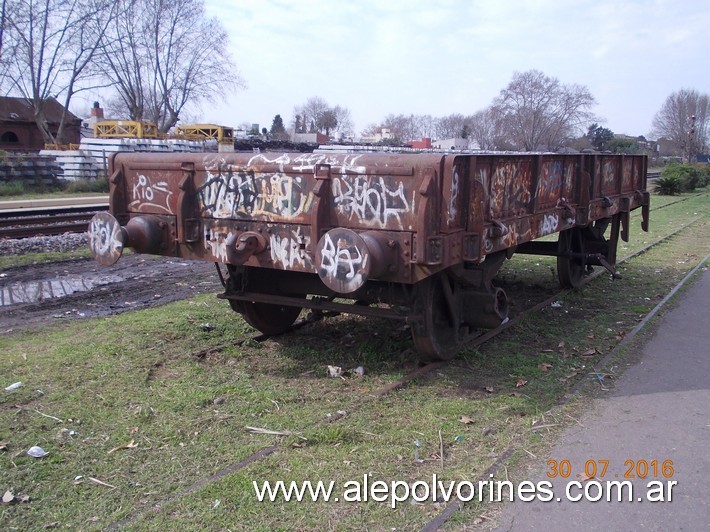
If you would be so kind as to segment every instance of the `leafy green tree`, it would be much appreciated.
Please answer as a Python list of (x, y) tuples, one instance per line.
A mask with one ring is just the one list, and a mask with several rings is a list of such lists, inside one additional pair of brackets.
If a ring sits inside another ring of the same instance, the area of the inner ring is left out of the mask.
[(639, 149), (638, 143), (635, 139), (620, 137), (615, 137), (606, 142), (605, 150), (615, 153), (634, 154), (638, 153)]
[(328, 109), (322, 113), (316, 122), (316, 126), (318, 130), (324, 132), (326, 136), (330, 136), (330, 132), (336, 128), (338, 123), (336, 114), (332, 109)]
[(282, 117), (278, 113), (274, 118), (270, 130), (270, 134), (272, 139), (277, 140), (288, 140), (288, 135), (285, 129)]
[(614, 133), (610, 129), (602, 127), (596, 123), (589, 126), (586, 136), (594, 148), (600, 151), (604, 151), (606, 149), (606, 145), (610, 140), (614, 138)]

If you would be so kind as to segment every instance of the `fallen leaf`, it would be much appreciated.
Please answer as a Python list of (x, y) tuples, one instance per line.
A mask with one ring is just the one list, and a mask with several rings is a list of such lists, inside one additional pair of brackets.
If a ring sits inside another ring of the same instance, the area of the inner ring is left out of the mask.
[(2, 502), (8, 504), (14, 502), (15, 500), (14, 494), (9, 490), (7, 490), (4, 494), (2, 498)]
[(546, 363), (542, 363), (538, 365), (538, 367), (541, 371), (546, 372), (553, 367), (551, 364)]
[(128, 443), (114, 448), (108, 451), (107, 454), (111, 454), (116, 451), (124, 449), (132, 449), (137, 447), (138, 445), (134, 440), (130, 440), (132, 441)]
[(9, 449), (7, 443), (3, 442), (0, 442), (0, 451), (8, 451)]
[(494, 393), (494, 388), (491, 386), (489, 386), (485, 388), (486, 392), (490, 393)]
[(515, 385), (517, 389), (526, 385), (528, 381), (521, 378), (520, 380), (519, 378)]
[(560, 350), (565, 348), (565, 342), (560, 342), (558, 345), (558, 349), (560, 349)]
[(591, 339), (595, 339), (595, 335), (593, 334), (591, 334), (586, 336), (588, 337), (586, 338)]
[(597, 350), (595, 348), (591, 348), (584, 352), (581, 356), (593, 356), (597, 354)]
[(463, 416), (458, 420), (462, 423), (466, 424), (470, 424), (474, 422), (475, 421), (471, 418), (467, 416)]
[(134, 434), (138, 432), (138, 427), (132, 427), (129, 432), (129, 434)]

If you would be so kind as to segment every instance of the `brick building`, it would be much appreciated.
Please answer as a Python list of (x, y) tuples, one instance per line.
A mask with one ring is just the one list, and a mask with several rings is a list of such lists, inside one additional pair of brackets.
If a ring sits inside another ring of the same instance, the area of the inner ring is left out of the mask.
[[(43, 136), (34, 119), (34, 112), (30, 101), (24, 98), (0, 97), (0, 150), (9, 151), (22, 151), (29, 152), (43, 150), (45, 143)], [(53, 97), (46, 101), (44, 109), (50, 131), (56, 136), (64, 109)], [(64, 131), (66, 143), (79, 143), (81, 138), (81, 119), (68, 112)]]

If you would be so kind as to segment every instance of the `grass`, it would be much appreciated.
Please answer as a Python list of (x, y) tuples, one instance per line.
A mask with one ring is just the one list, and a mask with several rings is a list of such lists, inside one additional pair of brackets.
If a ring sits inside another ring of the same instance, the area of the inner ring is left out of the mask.
[(59, 252), (32, 253), (21, 255), (10, 255), (0, 256), (0, 272), (7, 269), (42, 263), (66, 261), (91, 257), (91, 253), (87, 246), (69, 251)]
[(54, 184), (50, 185), (32, 185), (25, 182), (17, 181), (0, 183), (0, 198), (8, 198), (14, 200), (37, 199), (64, 197), (70, 197), (93, 196), (99, 194), (109, 194), (108, 181), (104, 178), (96, 179), (80, 179), (71, 181), (59, 180)]
[[(632, 240), (619, 249), (620, 258), (698, 217), (702, 220), (669, 241), (620, 267), (624, 279), (611, 282), (606, 276), (560, 297), (560, 306), (549, 307), (478, 349), (468, 348), (450, 365), (378, 401), (371, 392), (402, 377), (415, 363), (408, 331), (398, 323), (358, 317), (334, 317), (265, 343), (238, 343), (251, 329), (221, 301), (207, 295), (157, 308), (0, 337), (0, 373), (8, 383), (22, 380), (23, 388), (0, 394), (0, 439), (8, 448), (0, 454), (0, 487), (31, 498), (29, 502), (0, 506), (2, 528), (38, 529), (56, 523), (62, 528), (99, 529), (127, 518), (130, 531), (161, 528), (206, 529), (419, 529), (443, 509), (438, 503), (400, 503), (394, 510), (386, 503), (258, 503), (251, 481), (278, 480), (334, 480), (337, 487), (368, 474), (373, 481), (444, 479), (475, 481), (503, 452), (514, 452), (506, 463), (513, 480), (520, 480), (529, 464), (544, 464), (545, 451), (576, 408), (584, 408), (584, 398), (560, 412), (549, 410), (710, 249), (708, 197), (704, 194), (652, 213), (651, 234), (640, 232), (638, 215), (632, 216)], [(500, 274), (513, 300), (517, 300), (516, 286), (529, 286), (529, 299), (554, 288), (553, 261), (543, 257), (515, 256)], [(190, 486), (270, 445), (279, 445), (278, 452), (180, 496)], [(473, 521), (487, 507), (468, 505), (447, 525), (456, 529)], [(327, 363), (349, 369), (364, 365), (366, 377), (327, 378)], [(50, 452), (46, 459), (31, 459), (24, 452), (34, 444)], [(248, 433), (246, 426), (293, 432), (288, 436)], [(216, 328), (207, 332), (201, 325), (208, 321)], [(439, 453), (444, 446), (443, 469)]]

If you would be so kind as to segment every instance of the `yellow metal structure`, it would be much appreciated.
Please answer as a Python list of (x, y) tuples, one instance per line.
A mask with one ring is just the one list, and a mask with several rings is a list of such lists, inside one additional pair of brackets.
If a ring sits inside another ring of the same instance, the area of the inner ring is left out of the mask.
[(162, 137), (158, 130), (156, 124), (150, 122), (122, 120), (104, 120), (97, 122), (94, 126), (94, 136), (97, 138), (137, 138), (154, 139)]
[(233, 128), (211, 124), (196, 124), (190, 125), (178, 126), (177, 131), (178, 135), (193, 140), (217, 140), (219, 144), (232, 144), (234, 140), (233, 132)]

